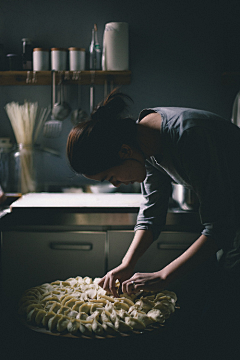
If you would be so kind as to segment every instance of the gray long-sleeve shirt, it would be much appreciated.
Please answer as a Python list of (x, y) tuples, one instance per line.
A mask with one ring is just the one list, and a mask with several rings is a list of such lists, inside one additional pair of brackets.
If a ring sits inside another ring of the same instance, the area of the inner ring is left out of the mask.
[(140, 208), (135, 229), (150, 229), (153, 233), (154, 240), (156, 240), (165, 224), (172, 181), (191, 188), (197, 195), (200, 203), (199, 212), (204, 229), (202, 233), (215, 239), (221, 248), (226, 251), (232, 248), (236, 229), (240, 227), (240, 128), (228, 121), (212, 113), (204, 111), (184, 108), (158, 108), (144, 109), (140, 114), (138, 122), (149, 113), (156, 112), (162, 116), (162, 123), (159, 135), (159, 140), (162, 145), (163, 151), (161, 155), (152, 157), (146, 161), (147, 177), (141, 185), (144, 198)]

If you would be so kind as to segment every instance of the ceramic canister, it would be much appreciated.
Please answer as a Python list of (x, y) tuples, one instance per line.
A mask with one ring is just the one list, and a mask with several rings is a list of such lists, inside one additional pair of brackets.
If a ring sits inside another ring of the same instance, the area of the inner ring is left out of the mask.
[(67, 49), (61, 48), (51, 48), (51, 70), (59, 71), (63, 71), (67, 70)]
[(84, 48), (70, 47), (69, 50), (69, 63), (70, 71), (78, 71), (85, 70), (85, 50)]
[(49, 69), (49, 51), (46, 49), (38, 48), (34, 48), (33, 51), (33, 71), (48, 71)]

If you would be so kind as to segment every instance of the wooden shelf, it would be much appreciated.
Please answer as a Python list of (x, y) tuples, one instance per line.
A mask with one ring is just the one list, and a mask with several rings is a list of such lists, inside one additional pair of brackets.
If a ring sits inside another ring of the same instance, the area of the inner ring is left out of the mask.
[[(131, 78), (131, 71), (99, 71), (88, 71), (74, 72), (70, 71), (56, 72), (56, 80), (57, 82), (61, 75), (62, 74), (64, 78), (64, 82), (67, 84), (78, 84), (87, 85), (93, 83), (97, 85), (102, 85), (107, 83), (112, 84), (123, 85), (130, 84)], [(42, 71), (38, 72), (28, 71), (0, 71), (0, 85), (9, 85), (13, 86), (18, 85), (51, 85), (51, 71)]]

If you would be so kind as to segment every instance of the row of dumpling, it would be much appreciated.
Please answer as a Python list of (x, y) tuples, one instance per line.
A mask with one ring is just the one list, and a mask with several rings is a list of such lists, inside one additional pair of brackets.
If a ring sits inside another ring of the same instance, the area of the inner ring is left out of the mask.
[(100, 295), (105, 295), (106, 291), (101, 288), (98, 284), (100, 277), (93, 280), (88, 277), (82, 278), (81, 276), (76, 278), (71, 278), (64, 281), (60, 281), (58, 280), (49, 284), (48, 282), (44, 284), (30, 289), (25, 292), (20, 300), (20, 308), (24, 304), (31, 303), (31, 301), (35, 302), (35, 300), (42, 301), (49, 301), (53, 300), (63, 302), (72, 298), (76, 298), (81, 301), (87, 301), (90, 299), (96, 299)]
[(51, 311), (47, 311), (36, 306), (27, 314), (27, 321), (34, 325), (41, 326), (53, 332), (57, 331), (61, 333), (66, 331), (76, 335), (79, 331), (82, 335), (92, 336), (93, 334), (103, 336), (108, 334), (115, 335), (122, 332), (127, 333), (136, 330), (142, 330), (151, 324), (156, 323), (164, 323), (166, 318), (170, 316), (172, 309), (170, 306), (165, 308), (165, 314), (159, 309), (153, 309), (146, 313), (140, 310), (133, 309), (130, 313), (122, 309), (116, 311), (112, 305), (112, 309), (108, 307), (111, 312), (103, 308), (99, 307), (90, 315), (83, 312), (76, 315), (75, 311), (69, 309), (66, 315), (61, 313), (62, 309), (61, 308), (55, 313), (57, 307), (53, 303)]
[(126, 333), (135, 330), (142, 330), (151, 324), (156, 323), (164, 323), (175, 309), (174, 304), (174, 299), (163, 294), (157, 299), (159, 299), (152, 308), (151, 300), (143, 297), (134, 304), (129, 307), (126, 302), (116, 301), (106, 301), (106, 304), (98, 302), (92, 302), (81, 304), (77, 310), (79, 304), (75, 303), (75, 307), (71, 308), (54, 301), (46, 302), (45, 307), (39, 303), (31, 304), (26, 308), (27, 321), (34, 325), (42, 326), (51, 331), (65, 332), (69, 332), (73, 334), (80, 333), (84, 335), (91, 336), (94, 334), (103, 336), (109, 334), (115, 335), (120, 332)]

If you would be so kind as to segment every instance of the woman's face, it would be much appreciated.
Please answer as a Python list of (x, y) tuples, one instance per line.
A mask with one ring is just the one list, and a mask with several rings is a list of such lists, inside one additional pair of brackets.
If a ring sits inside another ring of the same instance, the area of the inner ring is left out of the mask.
[(121, 164), (106, 170), (95, 175), (83, 175), (90, 179), (99, 181), (103, 182), (105, 180), (109, 182), (116, 187), (118, 187), (122, 184), (128, 185), (128, 184), (136, 182), (140, 183), (143, 182), (146, 176), (146, 169), (143, 161), (137, 159), (132, 158), (123, 160)]

